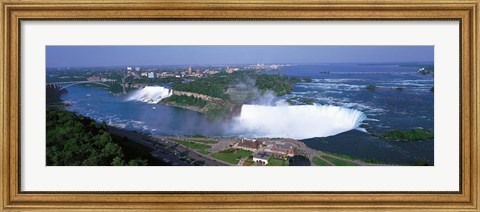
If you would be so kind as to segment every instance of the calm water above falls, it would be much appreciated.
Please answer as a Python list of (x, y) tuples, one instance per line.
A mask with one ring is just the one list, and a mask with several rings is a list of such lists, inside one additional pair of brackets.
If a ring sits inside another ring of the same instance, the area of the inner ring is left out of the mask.
[[(383, 73), (370, 74), (365, 72), (380, 72), (391, 71), (412, 72), (416, 71), (416, 67), (348, 65), (317, 65), (315, 66), (297, 66), (287, 67), (283, 70), (268, 72), (268, 74), (281, 74), (290, 76), (307, 77), (314, 79), (309, 83), (300, 83), (295, 86), (292, 93), (283, 97), (278, 102), (294, 96), (311, 98), (319, 105), (330, 105), (342, 107), (346, 113), (342, 112), (340, 116), (356, 111), (366, 114), (361, 126), (370, 132), (382, 132), (395, 129), (408, 129), (420, 127), (433, 130), (433, 93), (429, 91), (433, 84), (433, 77), (413, 74), (406, 75)], [(226, 121), (209, 121), (202, 114), (192, 111), (156, 104), (150, 104), (140, 101), (126, 101), (127, 97), (111, 95), (106, 89), (96, 87), (80, 86), (73, 86), (68, 88), (69, 92), (62, 97), (65, 101), (74, 103), (69, 110), (128, 129), (163, 135), (191, 135), (200, 134), (213, 136), (240, 135), (274, 136), (278, 132), (272, 131), (279, 126), (255, 131), (247, 129), (253, 119), (244, 119), (243, 128), (238, 129), (238, 122)], [(395, 163), (409, 163), (419, 160), (426, 160), (433, 163), (433, 141), (411, 142), (398, 142), (382, 141), (362, 132), (354, 130), (334, 136), (318, 139), (311, 139), (305, 141), (308, 146), (326, 151), (351, 155), (357, 157), (375, 159)], [(364, 87), (369, 84), (378, 86), (376, 91), (367, 91)], [(304, 121), (298, 120), (295, 126), (300, 132)], [(346, 72), (364, 72), (362, 73), (334, 73), (339, 71)], [(269, 126), (269, 122), (261, 122), (262, 126)], [(397, 91), (396, 87), (401, 87), (404, 91)], [(322, 122), (319, 127), (325, 126), (324, 121), (317, 121)], [(287, 113), (280, 109), (279, 113)], [(329, 74), (322, 73), (329, 70)], [(316, 121), (312, 119), (307, 121)]]

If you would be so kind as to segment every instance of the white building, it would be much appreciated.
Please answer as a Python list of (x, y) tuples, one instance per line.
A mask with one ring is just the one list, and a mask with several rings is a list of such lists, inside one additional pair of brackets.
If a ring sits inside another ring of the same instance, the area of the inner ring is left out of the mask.
[(148, 74), (148, 78), (155, 78), (155, 73), (153, 72), (149, 72)]
[(267, 165), (270, 158), (272, 154), (267, 152), (259, 151), (253, 155), (253, 161), (258, 165)]

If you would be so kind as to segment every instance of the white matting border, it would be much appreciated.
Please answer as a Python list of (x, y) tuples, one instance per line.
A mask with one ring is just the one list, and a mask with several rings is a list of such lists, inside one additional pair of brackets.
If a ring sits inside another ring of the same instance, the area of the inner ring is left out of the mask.
[[(233, 21), (216, 22), (174, 21), (128, 21), (124, 22), (106, 21), (22, 21), (21, 56), (22, 60), (21, 81), (21, 191), (28, 191), (459, 191), (459, 21), (313, 21), (303, 22), (281, 21), (270, 22), (266, 21), (251, 22)], [(431, 167), (46, 167), (45, 162), (45, 45), (435, 45), (435, 166)]]

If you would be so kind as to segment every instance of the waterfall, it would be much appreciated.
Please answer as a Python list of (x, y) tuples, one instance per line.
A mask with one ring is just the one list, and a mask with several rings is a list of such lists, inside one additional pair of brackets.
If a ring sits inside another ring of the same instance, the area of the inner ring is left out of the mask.
[(240, 116), (236, 118), (233, 130), (237, 132), (256, 137), (285, 137), (299, 139), (303, 139), (315, 137), (325, 137), (335, 135), (347, 131), (358, 128), (367, 115), (357, 110), (333, 106), (311, 105), (277, 106), (247, 105), (243, 105)]
[(128, 101), (139, 101), (154, 104), (158, 103), (159, 101), (172, 95), (172, 90), (164, 87), (158, 86), (147, 86), (142, 89), (136, 91), (129, 95), (126, 99)]

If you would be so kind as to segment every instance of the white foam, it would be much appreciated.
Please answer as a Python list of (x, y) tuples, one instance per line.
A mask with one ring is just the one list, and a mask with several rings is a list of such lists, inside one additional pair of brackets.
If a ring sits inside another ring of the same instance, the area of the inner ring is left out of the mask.
[(147, 86), (142, 89), (136, 91), (129, 95), (126, 99), (126, 101), (139, 101), (154, 104), (158, 103), (159, 101), (172, 95), (172, 90), (164, 87), (158, 86)]
[(358, 128), (362, 122), (367, 118), (365, 114), (357, 110), (333, 106), (311, 105), (279, 106), (243, 105), (240, 116), (236, 118), (234, 128), (237, 132), (255, 137), (285, 137), (299, 139), (303, 139), (315, 137), (325, 137), (335, 135), (347, 131)]

